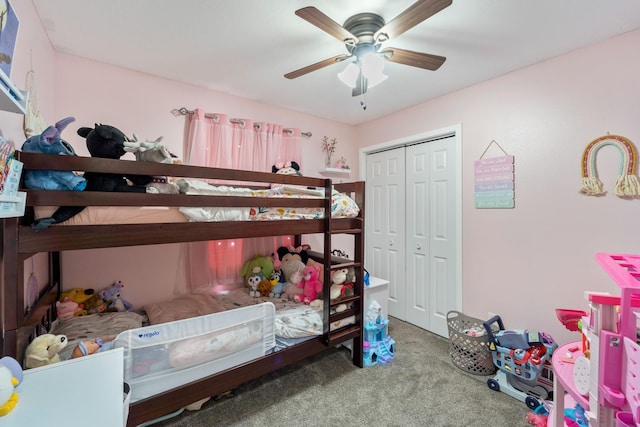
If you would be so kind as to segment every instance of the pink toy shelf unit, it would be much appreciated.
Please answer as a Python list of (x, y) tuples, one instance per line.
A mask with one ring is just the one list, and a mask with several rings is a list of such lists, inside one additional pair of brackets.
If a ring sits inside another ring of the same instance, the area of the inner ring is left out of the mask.
[[(617, 427), (640, 426), (640, 347), (638, 343), (638, 318), (640, 303), (640, 255), (597, 253), (596, 260), (620, 287), (620, 299), (614, 297), (619, 304), (619, 313), (609, 310), (612, 319), (601, 319), (602, 328), (600, 332), (598, 355), (598, 381), (597, 390), (591, 390), (590, 397), (597, 396), (598, 416), (598, 425), (604, 426), (613, 425)], [(606, 300), (607, 296), (590, 295), (590, 300), (603, 309), (598, 315), (606, 316), (606, 306), (612, 307)], [(611, 327), (604, 327), (608, 323)]]

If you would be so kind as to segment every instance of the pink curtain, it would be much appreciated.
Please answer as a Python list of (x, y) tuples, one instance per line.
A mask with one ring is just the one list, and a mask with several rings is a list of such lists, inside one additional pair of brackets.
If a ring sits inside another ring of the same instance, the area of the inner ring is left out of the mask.
[[(190, 165), (270, 172), (274, 164), (295, 161), (300, 164), (301, 152), (301, 136), (299, 128), (285, 131), (281, 125), (269, 123), (255, 123), (251, 120), (241, 119), (240, 123), (223, 114), (208, 114), (197, 108), (193, 114), (188, 115), (188, 133), (184, 151), (184, 163)], [(292, 235), (266, 238), (238, 239), (207, 242), (192, 242), (181, 245), (179, 265), (180, 265), (176, 289), (178, 293), (196, 293), (228, 288), (244, 282), (239, 272), (244, 263), (256, 255), (271, 255), (281, 245), (293, 245)]]

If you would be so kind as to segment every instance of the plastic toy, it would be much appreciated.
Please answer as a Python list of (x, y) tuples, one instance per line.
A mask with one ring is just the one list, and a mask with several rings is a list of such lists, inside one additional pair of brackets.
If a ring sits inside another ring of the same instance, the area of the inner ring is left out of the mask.
[(588, 427), (589, 423), (585, 415), (585, 410), (577, 403), (574, 408), (565, 408), (564, 413), (564, 418), (566, 426), (571, 426), (570, 422), (574, 423), (575, 427)]
[(113, 341), (104, 342), (100, 339), (94, 339), (88, 340), (80, 341), (73, 350), (71, 357), (76, 358), (93, 354), (109, 350), (113, 348)]
[(367, 314), (367, 320), (364, 325), (365, 331), (363, 346), (363, 362), (365, 366), (370, 366), (378, 364), (383, 366), (393, 361), (395, 352), (395, 341), (388, 334), (388, 328), (389, 320), (382, 317), (380, 309), (380, 304), (373, 300)]
[(540, 406), (541, 402), (549, 398), (553, 391), (553, 373), (550, 361), (551, 356), (557, 345), (550, 336), (543, 334), (533, 334), (534, 341), (540, 340), (542, 344), (535, 342), (527, 341), (525, 345), (521, 342), (523, 337), (528, 337), (529, 333), (523, 332), (511, 335), (511, 339), (518, 335), (519, 339), (512, 340), (527, 348), (509, 348), (501, 346), (491, 325), (497, 323), (500, 331), (504, 331), (504, 326), (500, 316), (495, 316), (483, 323), (489, 337), (489, 347), (492, 353), (493, 361), (498, 370), (495, 376), (487, 380), (487, 384), (490, 389), (496, 391), (501, 391), (508, 395), (524, 402), (529, 408), (534, 409)]
[(579, 324), (580, 320), (588, 314), (584, 310), (561, 309), (556, 309), (556, 315), (559, 321), (570, 331), (580, 331)]

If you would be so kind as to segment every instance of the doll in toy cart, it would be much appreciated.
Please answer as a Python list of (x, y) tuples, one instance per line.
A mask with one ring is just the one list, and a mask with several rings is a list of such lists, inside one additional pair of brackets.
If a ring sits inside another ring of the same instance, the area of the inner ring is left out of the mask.
[[(492, 353), (493, 361), (498, 370), (495, 376), (488, 380), (487, 384), (490, 389), (496, 391), (501, 391), (523, 402), (531, 409), (536, 409), (543, 401), (552, 399), (553, 387), (553, 375), (551, 361), (551, 356), (557, 345), (551, 336), (542, 332), (530, 332), (526, 330), (505, 330), (504, 325), (500, 316), (495, 316), (483, 323), (489, 338), (489, 348)], [(496, 333), (490, 326), (496, 322), (500, 328)]]

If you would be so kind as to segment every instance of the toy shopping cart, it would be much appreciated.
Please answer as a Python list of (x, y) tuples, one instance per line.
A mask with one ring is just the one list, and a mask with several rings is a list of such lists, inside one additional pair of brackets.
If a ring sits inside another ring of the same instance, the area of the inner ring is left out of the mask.
[[(551, 356), (557, 345), (551, 337), (544, 333), (530, 333), (526, 331), (506, 331), (500, 316), (495, 316), (483, 324), (489, 337), (489, 347), (492, 352), (493, 362), (498, 370), (495, 376), (487, 381), (487, 385), (491, 390), (503, 392), (523, 402), (531, 409), (535, 409), (545, 400), (551, 400), (553, 391), (553, 373), (551, 363)], [(498, 324), (499, 328), (498, 332), (491, 328), (494, 323)]]

